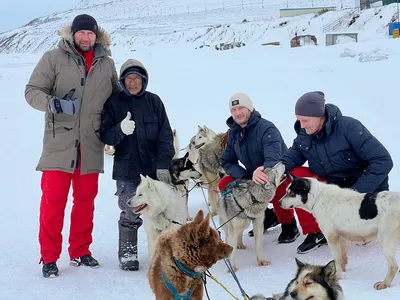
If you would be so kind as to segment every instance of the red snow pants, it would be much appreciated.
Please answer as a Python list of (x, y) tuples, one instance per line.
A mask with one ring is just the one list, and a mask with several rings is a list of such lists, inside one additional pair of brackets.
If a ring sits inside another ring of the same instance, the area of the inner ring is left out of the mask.
[(45, 263), (56, 262), (60, 256), (62, 249), (62, 232), (64, 220), (64, 215), (69, 193), (69, 190), (72, 182), (73, 196), (73, 203), (70, 220), (69, 246), (68, 251), (71, 259), (78, 258), (84, 255), (91, 255), (89, 247), (92, 242), (92, 238), (94, 211), (94, 201), (98, 191), (98, 173), (93, 173), (82, 175), (80, 173), (80, 169), (76, 169), (73, 174), (60, 171), (43, 171), (41, 181), (42, 196), (40, 205), (39, 230), (39, 238), (41, 258)]
[[(278, 188), (274, 197), (271, 201), (270, 201), (273, 206), (274, 211), (277, 217), (277, 218), (281, 224), (290, 224), (294, 216), (294, 214), (292, 210), (286, 210), (282, 208), (278, 205), (278, 201), (286, 194), (286, 190), (287, 186), (290, 182), (290, 180), (285, 180)], [(226, 175), (228, 176), (225, 176), (219, 181), (218, 186), (219, 190), (220, 190), (231, 182), (235, 180), (232, 176)]]

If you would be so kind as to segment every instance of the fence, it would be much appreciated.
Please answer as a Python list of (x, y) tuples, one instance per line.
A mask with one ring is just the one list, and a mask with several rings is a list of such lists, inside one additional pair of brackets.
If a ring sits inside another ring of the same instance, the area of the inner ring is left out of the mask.
[[(315, 6), (313, 1), (286, 0), (276, 1), (272, 4), (270, 0), (228, 0), (226, 1), (212, 1), (202, 4), (195, 4), (183, 5), (179, 4), (171, 5), (166, 4), (160, 7), (162, 5), (152, 5), (147, 3), (135, 4), (131, 7), (125, 7), (124, 12), (126, 13), (130, 11), (134, 12), (137, 16), (152, 16), (184, 14), (230, 10), (236, 10), (241, 9), (245, 10), (264, 9), (276, 9), (277, 15), (278, 17), (279, 9), (293, 7), (312, 8), (318, 6), (332, 6), (333, 0), (322, 0), (316, 1)], [(349, 8), (349, 5), (343, 8), (343, 2), (336, 4), (337, 9)]]

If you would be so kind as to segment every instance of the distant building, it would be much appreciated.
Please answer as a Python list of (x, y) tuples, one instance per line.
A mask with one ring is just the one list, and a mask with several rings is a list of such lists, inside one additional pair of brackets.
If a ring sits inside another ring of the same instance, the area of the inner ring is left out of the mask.
[(360, 9), (371, 8), (371, 4), (378, 2), (382, 2), (385, 5), (383, 2), (388, 1), (392, 1), (396, 2), (396, 0), (356, 0), (356, 7), (360, 7)]
[(400, 3), (400, 0), (382, 0), (383, 4), (383, 5), (387, 5), (395, 3), (399, 3), (398, 2)]
[(299, 8), (284, 8), (280, 9), (280, 17), (292, 17), (306, 14), (310, 14), (314, 13), (314, 14), (318, 13), (322, 11), (332, 11), (336, 10), (336, 7), (334, 6), (329, 6), (327, 7), (319, 7)]

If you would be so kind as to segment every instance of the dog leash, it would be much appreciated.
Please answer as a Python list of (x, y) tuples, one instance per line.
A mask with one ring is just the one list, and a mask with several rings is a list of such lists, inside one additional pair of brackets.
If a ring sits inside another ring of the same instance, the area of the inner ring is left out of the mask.
[[(236, 300), (240, 300), (239, 298), (235, 296), (232, 292), (229, 291), (227, 287), (220, 282), (207, 270), (205, 274), (204, 275), (203, 280), (206, 293), (207, 298), (210, 300), (210, 299), (207, 288), (206, 287), (207, 281), (207, 277), (211, 278), (213, 280), (225, 290), (230, 296)], [(248, 298), (244, 298), (245, 300)]]
[[(224, 259), (225, 264), (227, 265), (228, 269), (232, 275), (232, 276), (234, 279), (239, 288), (244, 299), (245, 300), (249, 299), (249, 297), (244, 290), (241, 285), (230, 262), (229, 257), (228, 259)], [(204, 200), (205, 200), (208, 211), (210, 214), (211, 216), (211, 212), (207, 202), (206, 195), (205, 195), (203, 187), (201, 185), (201, 189), (203, 196)], [(212, 222), (213, 222), (214, 227), (218, 232), (218, 230), (213, 217), (211, 217)], [(220, 238), (222, 241), (221, 237)]]

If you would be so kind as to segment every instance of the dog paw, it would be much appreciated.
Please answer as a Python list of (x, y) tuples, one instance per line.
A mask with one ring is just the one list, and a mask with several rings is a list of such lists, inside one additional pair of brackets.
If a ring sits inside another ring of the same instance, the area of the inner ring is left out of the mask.
[(237, 249), (246, 249), (247, 247), (243, 244), (238, 244), (237, 247)]
[[(235, 273), (236, 271), (237, 273), (238, 269), (235, 265), (232, 265), (232, 267)], [(230, 273), (230, 269), (228, 269), (227, 272)]]
[(261, 266), (266, 266), (270, 265), (270, 262), (266, 260), (258, 260), (258, 265)]
[(380, 281), (378, 283), (377, 281), (374, 285), (374, 287), (376, 290), (380, 290), (385, 289), (389, 286), (385, 283)]

